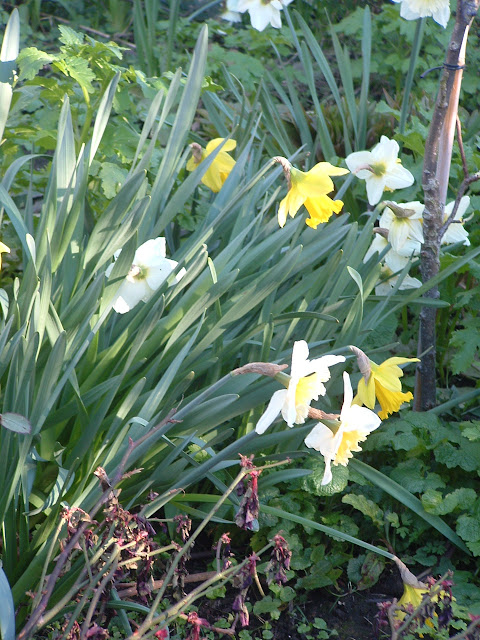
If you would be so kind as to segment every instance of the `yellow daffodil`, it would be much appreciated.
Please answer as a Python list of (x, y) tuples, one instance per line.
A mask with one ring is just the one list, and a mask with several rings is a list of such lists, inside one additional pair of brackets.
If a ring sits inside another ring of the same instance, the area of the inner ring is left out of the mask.
[(339, 200), (332, 200), (327, 194), (334, 190), (334, 184), (330, 177), (342, 175), (350, 172), (346, 169), (336, 167), (327, 162), (320, 162), (307, 172), (296, 170), (284, 157), (275, 157), (274, 161), (281, 164), (288, 183), (288, 194), (280, 203), (278, 213), (278, 220), (280, 227), (284, 226), (288, 215), (294, 217), (301, 206), (305, 206), (310, 216), (306, 221), (307, 225), (315, 229), (320, 224), (328, 221), (332, 214), (340, 212), (343, 206), (343, 202)]
[(321, 422), (317, 424), (305, 439), (306, 446), (317, 450), (323, 455), (325, 463), (325, 471), (321, 484), (325, 485), (330, 483), (332, 479), (331, 464), (347, 466), (349, 459), (353, 457), (353, 452), (361, 451), (359, 443), (364, 441), (371, 432), (379, 427), (381, 422), (379, 417), (372, 411), (366, 408), (353, 405), (353, 392), (348, 373), (343, 372), (344, 384), (344, 400), (337, 429), (335, 433), (331, 429)]
[(10, 248), (2, 242), (0, 240), (0, 270), (2, 266), (2, 261), (1, 254), (4, 253), (10, 253)]
[(390, 414), (397, 412), (402, 404), (413, 399), (412, 392), (403, 393), (400, 379), (403, 375), (403, 371), (398, 365), (413, 362), (418, 362), (419, 358), (411, 358), (391, 357), (379, 365), (372, 361), (358, 348), (351, 346), (351, 350), (355, 353), (362, 376), (357, 387), (357, 394), (353, 400), (354, 404), (361, 405), (374, 409), (376, 397), (382, 409), (378, 414), (381, 419), (387, 419)]
[[(226, 152), (234, 150), (237, 144), (235, 140), (229, 139), (225, 143), (200, 181), (215, 193), (219, 192), (225, 181), (235, 165), (235, 160)], [(197, 143), (191, 143), (192, 156), (188, 161), (186, 167), (187, 171), (192, 171), (196, 169), (202, 161), (206, 159), (217, 147), (223, 143), (224, 137), (211, 140), (204, 149)]]
[(344, 356), (327, 355), (313, 360), (308, 359), (309, 351), (307, 343), (303, 340), (294, 343), (292, 354), (291, 376), (283, 375), (287, 383), (287, 389), (278, 390), (274, 393), (266, 410), (256, 425), (256, 432), (262, 435), (280, 413), (290, 428), (295, 424), (303, 424), (307, 417), (311, 402), (318, 399), (320, 395), (325, 395), (326, 391), (324, 383), (330, 379), (329, 366), (345, 361)]

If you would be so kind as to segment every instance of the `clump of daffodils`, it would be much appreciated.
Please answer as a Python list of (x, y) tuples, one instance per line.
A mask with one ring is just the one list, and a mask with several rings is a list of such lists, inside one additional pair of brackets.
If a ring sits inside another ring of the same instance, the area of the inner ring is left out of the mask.
[(387, 419), (392, 414), (398, 411), (403, 403), (411, 401), (414, 397), (411, 392), (402, 392), (402, 385), (400, 379), (403, 375), (403, 371), (398, 365), (419, 361), (419, 358), (412, 358), (392, 357), (379, 364), (369, 359), (363, 351), (354, 346), (349, 346), (356, 356), (359, 368), (362, 375), (359, 381), (356, 395), (352, 402), (357, 405), (363, 405), (374, 410), (377, 399), (381, 409), (378, 414), (382, 420)]
[(303, 204), (310, 216), (306, 221), (307, 225), (315, 229), (320, 224), (327, 222), (333, 214), (341, 211), (344, 203), (340, 200), (333, 200), (327, 195), (335, 189), (330, 176), (337, 176), (344, 175), (349, 172), (347, 169), (336, 167), (327, 162), (320, 162), (307, 172), (295, 169), (286, 158), (278, 156), (273, 159), (282, 166), (287, 183), (288, 190), (287, 195), (280, 203), (278, 213), (278, 220), (280, 227), (284, 226), (288, 215), (294, 217)]
[(365, 180), (369, 205), (375, 205), (381, 201), (385, 189), (390, 191), (410, 187), (414, 182), (414, 178), (410, 171), (403, 167), (398, 157), (399, 145), (395, 140), (391, 140), (385, 136), (381, 136), (380, 142), (370, 151), (360, 151), (352, 153), (345, 159), (348, 169), (359, 178)]
[[(381, 268), (382, 279), (375, 289), (377, 295), (387, 295), (395, 287), (398, 278), (397, 274), (404, 269), (412, 257), (419, 257), (423, 240), (423, 220), (424, 204), (416, 201), (399, 204), (389, 201), (384, 201), (385, 207), (379, 219), (379, 227), (375, 228), (375, 237), (365, 255), (364, 262), (368, 261), (374, 253), (384, 253)], [(468, 234), (463, 224), (463, 218), (470, 204), (469, 196), (462, 196), (453, 220), (446, 230), (441, 240), (442, 245), (461, 243), (467, 246), (471, 245)], [(416, 288), (421, 286), (421, 281), (406, 274), (398, 289)], [(451, 202), (444, 207), (443, 223), (446, 223), (453, 211), (455, 202)]]
[(234, 375), (254, 372), (272, 376), (287, 388), (274, 393), (266, 410), (256, 425), (256, 433), (263, 434), (280, 413), (288, 426), (292, 427), (296, 424), (303, 424), (309, 418), (324, 420), (325, 424), (320, 421), (305, 439), (306, 446), (317, 450), (323, 455), (325, 463), (325, 471), (322, 484), (328, 484), (332, 479), (331, 465), (347, 465), (354, 452), (361, 451), (359, 443), (365, 440), (367, 435), (380, 426), (380, 418), (370, 409), (353, 404), (353, 391), (348, 374), (344, 372), (344, 401), (340, 415), (327, 413), (311, 407), (311, 402), (326, 394), (325, 382), (330, 379), (330, 366), (346, 361), (343, 356), (329, 355), (310, 360), (307, 342), (302, 340), (294, 343), (292, 355), (291, 376), (281, 372), (282, 366), (268, 363), (252, 363), (234, 371)]
[[(237, 142), (231, 139), (225, 142), (222, 148), (217, 154), (212, 163), (203, 176), (201, 182), (214, 192), (218, 193), (235, 165), (235, 160), (229, 155), (228, 151), (235, 150)], [(224, 142), (224, 138), (216, 138), (207, 143), (205, 150), (197, 142), (190, 145), (192, 155), (188, 161), (186, 167), (187, 171), (193, 171), (212, 153)]]
[[(132, 266), (119, 288), (113, 303), (113, 308), (117, 313), (124, 314), (134, 308), (140, 301), (147, 302), (170, 275), (177, 266), (177, 262), (166, 257), (166, 245), (165, 238), (159, 237), (144, 243), (136, 250)], [(186, 272), (184, 268), (175, 275), (175, 281), (179, 282)], [(109, 278), (114, 266), (114, 262), (106, 270), (105, 275)], [(114, 254), (115, 261), (120, 254), (121, 250)]]

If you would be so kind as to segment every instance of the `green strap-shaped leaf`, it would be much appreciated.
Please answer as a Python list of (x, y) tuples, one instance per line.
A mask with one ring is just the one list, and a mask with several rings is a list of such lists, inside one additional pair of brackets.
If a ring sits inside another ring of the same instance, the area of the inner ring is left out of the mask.
[(285, 511), (281, 509), (266, 506), (262, 504), (260, 508), (262, 512), (281, 518), (299, 523), (305, 527), (310, 527), (323, 532), (332, 537), (343, 539), (345, 541), (356, 545), (393, 560), (394, 555), (385, 550), (370, 544), (347, 534), (341, 531), (336, 530), (330, 527), (322, 525), (314, 521)]
[(410, 509), (417, 515), (423, 519), (459, 548), (470, 555), (469, 551), (458, 535), (439, 517), (431, 514), (425, 511), (420, 500), (413, 495), (402, 486), (379, 471), (356, 459), (352, 459), (349, 464), (356, 471), (357, 471), (371, 482), (399, 501), (405, 506)]
[(11, 589), (4, 571), (0, 566), (0, 632), (2, 640), (15, 640), (15, 620), (13, 599)]

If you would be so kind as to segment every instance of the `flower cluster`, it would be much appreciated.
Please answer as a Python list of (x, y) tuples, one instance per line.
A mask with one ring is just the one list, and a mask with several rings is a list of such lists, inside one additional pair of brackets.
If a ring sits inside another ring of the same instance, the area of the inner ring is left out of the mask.
[[(382, 419), (399, 410), (400, 406), (413, 398), (411, 392), (403, 393), (400, 380), (403, 373), (398, 365), (416, 361), (416, 358), (391, 358), (379, 365), (368, 359), (364, 353), (355, 347), (350, 348), (355, 352), (362, 375), (355, 398), (348, 373), (343, 372), (344, 392), (344, 400), (340, 414), (328, 414), (310, 406), (313, 401), (326, 394), (325, 382), (330, 379), (329, 367), (345, 361), (345, 357), (332, 355), (309, 360), (309, 351), (307, 343), (302, 340), (294, 343), (292, 354), (291, 376), (279, 371), (274, 377), (287, 388), (274, 393), (264, 413), (256, 424), (256, 433), (263, 434), (280, 413), (290, 428), (295, 424), (303, 424), (308, 417), (320, 420), (305, 438), (305, 445), (320, 452), (324, 459), (325, 469), (322, 484), (329, 484), (333, 478), (331, 467), (338, 465), (346, 466), (353, 453), (361, 450), (359, 443), (363, 442), (370, 433), (379, 427)], [(377, 399), (381, 408), (378, 415), (373, 412)]]
[[(364, 258), (364, 262), (368, 261), (373, 254), (386, 252), (382, 261), (382, 281), (376, 286), (376, 294), (381, 295), (387, 295), (396, 284), (397, 278), (396, 274), (404, 269), (412, 258), (420, 255), (421, 246), (424, 240), (423, 233), (423, 219), (424, 205), (419, 201), (408, 202), (400, 205), (386, 200), (384, 209), (379, 219), (379, 227), (375, 228), (376, 235)], [(442, 245), (461, 243), (469, 247), (470, 243), (467, 232), (463, 225), (463, 218), (470, 204), (470, 196), (462, 196), (453, 220), (444, 234), (441, 241)], [(401, 283), (399, 289), (417, 288), (422, 285), (418, 279), (411, 277), (407, 274)], [(445, 206), (443, 220), (444, 224), (452, 214), (455, 202), (451, 202)]]

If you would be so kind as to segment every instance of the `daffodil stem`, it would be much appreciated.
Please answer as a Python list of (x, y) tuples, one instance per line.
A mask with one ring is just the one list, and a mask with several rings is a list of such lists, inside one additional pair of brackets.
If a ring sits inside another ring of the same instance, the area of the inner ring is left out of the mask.
[[(440, 265), (440, 252), (441, 234), (452, 152), (453, 140), (458, 108), (458, 101), (469, 28), (478, 11), (480, 0), (458, 0), (455, 24), (447, 51), (439, 89), (425, 148), (425, 156), (423, 172), (424, 203), (423, 222), (424, 242), (422, 246), (420, 267), (423, 283), (427, 282), (438, 274)], [(417, 368), (414, 409), (421, 411), (430, 410), (436, 403), (436, 335), (435, 331), (436, 307), (426, 306), (421, 309), (418, 353), (424, 353)], [(436, 285), (424, 294), (426, 298), (436, 299), (440, 296)]]

